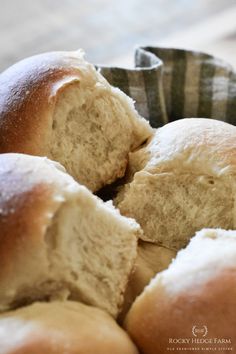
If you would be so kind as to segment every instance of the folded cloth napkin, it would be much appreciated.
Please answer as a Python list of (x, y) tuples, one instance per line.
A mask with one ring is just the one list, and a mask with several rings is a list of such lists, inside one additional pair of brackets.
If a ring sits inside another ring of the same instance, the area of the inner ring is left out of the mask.
[(135, 100), (136, 107), (140, 114), (147, 119), (154, 128), (159, 127), (166, 123), (177, 119), (189, 117), (201, 117), (219, 119), (236, 125), (236, 72), (231, 65), (211, 55), (199, 52), (186, 50), (154, 47), (139, 47), (135, 53), (135, 68), (129, 69), (99, 66), (99, 69), (103, 76), (113, 85), (118, 87)]

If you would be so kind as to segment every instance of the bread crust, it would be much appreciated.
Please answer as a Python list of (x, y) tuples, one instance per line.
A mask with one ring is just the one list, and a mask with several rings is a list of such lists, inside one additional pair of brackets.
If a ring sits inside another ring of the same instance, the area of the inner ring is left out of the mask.
[(62, 166), (46, 158), (12, 153), (0, 155), (0, 311), (11, 309), (37, 300), (56, 299), (72, 299), (81, 301), (104, 309), (115, 318), (121, 309), (126, 285), (136, 257), (137, 245), (137, 239), (142, 231), (139, 225), (132, 219), (124, 218), (111, 204), (105, 204), (85, 187), (80, 185), (66, 172)]
[[(97, 191), (105, 185), (124, 175), (128, 159), (128, 153), (139, 145), (152, 134), (152, 130), (147, 121), (141, 118), (136, 111), (132, 100), (119, 90), (111, 86), (93, 66), (84, 60), (81, 50), (72, 52), (51, 52), (38, 55), (22, 60), (0, 74), (0, 153), (14, 152), (47, 157), (62, 163), (73, 177), (93, 191)], [(98, 160), (98, 164), (93, 167), (93, 162)]]
[[(14, 292), (20, 283), (27, 282), (30, 277), (33, 283), (35, 277), (44, 272), (49, 265), (46, 252), (41, 251), (46, 247), (45, 233), (54, 215), (64, 201), (66, 193), (72, 193), (78, 189), (77, 185), (73, 178), (66, 174), (63, 168), (58, 164), (54, 163), (46, 158), (34, 157), (27, 155), (10, 153), (10, 154), (0, 154), (0, 243), (1, 241), (0, 254), (1, 271), (0, 280), (1, 285), (0, 290), (1, 303), (0, 308), (6, 306), (7, 298), (14, 297)], [(18, 280), (13, 274), (18, 273)]]
[(157, 130), (154, 136), (146, 146), (130, 154), (128, 173), (128, 183), (120, 189), (114, 202), (123, 215), (135, 218), (143, 229), (143, 240), (156, 243), (163, 246), (177, 250), (186, 246), (190, 238), (197, 231), (205, 227), (214, 228), (235, 229), (235, 222), (234, 211), (236, 164), (236, 127), (225, 122), (201, 118), (188, 118), (169, 123)]
[(128, 283), (126, 289), (122, 311), (119, 317), (119, 321), (122, 323), (128, 311), (137, 297), (141, 294), (144, 289), (149, 283), (152, 278), (156, 276), (156, 274), (162, 271), (167, 268), (172, 261), (173, 258), (175, 258), (176, 252), (149, 242), (139, 241), (138, 252), (138, 256), (137, 256), (133, 271), (131, 275)]
[[(213, 345), (219, 347), (230, 347), (234, 346), (236, 335), (235, 331), (236, 321), (234, 310), (236, 303), (236, 264), (235, 260), (236, 248), (236, 231), (230, 231), (205, 229), (198, 233), (192, 240), (187, 248), (179, 252), (176, 259), (167, 270), (159, 274), (149, 285), (133, 305), (126, 319), (125, 327), (142, 353), (147, 354), (166, 353), (169, 347), (174, 347), (176, 352), (178, 347), (190, 347), (183, 352), (192, 353), (191, 346), (207, 348), (213, 344), (191, 342), (196, 336), (192, 333), (194, 326), (201, 328), (206, 327), (208, 332), (204, 338), (216, 338), (230, 339), (231, 343), (224, 345)], [(190, 345), (170, 342), (170, 338), (190, 338)], [(224, 354), (229, 351), (221, 349)], [(198, 340), (204, 337), (200, 334)]]
[(69, 301), (61, 303), (57, 302), (49, 303), (36, 303), (30, 306), (6, 313), (0, 316), (0, 332), (1, 354), (39, 354), (43, 353), (52, 354), (95, 354), (93, 353), (102, 354), (138, 354), (134, 344), (131, 341), (128, 336), (116, 323), (110, 316), (101, 310), (78, 303)]
[(76, 52), (54, 52), (37, 55), (23, 60), (12, 66), (0, 75), (0, 129), (1, 133), (0, 142), (0, 153), (14, 152), (18, 152), (35, 155), (45, 155), (48, 151), (48, 139), (52, 124), (52, 114), (59, 92), (73, 83), (79, 83), (86, 73), (86, 80), (93, 80), (92, 74), (94, 70), (91, 64), (84, 65), (80, 51)]
[(130, 154), (130, 173), (134, 173), (141, 170), (154, 174), (169, 172), (180, 173), (189, 172), (195, 174), (209, 174), (213, 176), (230, 175), (235, 174), (236, 170), (236, 127), (228, 123), (211, 119), (201, 118), (185, 118), (170, 123), (157, 130), (154, 136), (146, 146), (136, 152)]

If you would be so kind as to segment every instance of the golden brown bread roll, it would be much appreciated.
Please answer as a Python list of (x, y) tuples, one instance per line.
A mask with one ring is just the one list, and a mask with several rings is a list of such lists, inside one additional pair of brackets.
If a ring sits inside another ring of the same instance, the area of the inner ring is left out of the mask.
[(38, 300), (56, 298), (80, 300), (84, 302), (104, 309), (115, 317), (121, 309), (125, 288), (136, 257), (137, 238), (141, 232), (139, 225), (133, 220), (123, 217), (110, 203), (104, 203), (90, 192), (86, 187), (80, 185), (59, 165), (45, 158), (19, 154), (0, 154), (0, 307), (1, 311)]
[(120, 322), (122, 322), (127, 312), (138, 295), (140, 295), (144, 289), (146, 285), (148, 285), (151, 279), (156, 276), (156, 274), (166, 269), (175, 257), (177, 252), (157, 245), (149, 242), (139, 241), (138, 250), (138, 255), (134, 267), (133, 271), (128, 282), (125, 294), (123, 307), (122, 312), (119, 317)]
[(124, 175), (128, 159), (128, 153), (141, 144), (146, 138), (152, 134), (152, 130), (148, 123), (137, 114), (131, 99), (118, 89), (114, 88), (95, 70), (94, 66), (86, 62), (81, 51), (73, 52), (54, 52), (37, 55), (19, 62), (0, 74), (0, 153), (14, 152), (45, 156), (60, 162), (75, 179), (95, 191)]
[(3, 354), (100, 354), (139, 354), (126, 333), (120, 328), (110, 316), (101, 310), (78, 303), (67, 301), (69, 302), (36, 303), (27, 307), (0, 315), (0, 353)]
[(178, 250), (186, 245), (195, 232), (205, 227), (232, 229), (236, 228), (234, 213), (234, 208), (236, 173), (236, 127), (220, 121), (210, 119), (192, 118), (172, 122), (157, 130), (154, 137), (145, 147), (130, 154), (129, 171), (130, 182), (123, 187), (116, 198), (116, 203), (122, 214), (136, 219), (143, 229), (142, 240), (153, 242), (168, 248)]
[[(225, 352), (233, 352), (236, 340), (236, 318), (235, 314), (236, 304), (236, 231), (227, 231), (220, 229), (202, 229), (191, 241), (187, 248), (180, 251), (168, 269), (158, 274), (145, 289), (143, 293), (136, 299), (129, 312), (126, 319), (125, 327), (140, 350), (142, 354), (164, 354), (170, 351), (175, 352), (192, 353), (192, 346), (200, 352), (202, 347), (205, 353), (210, 351), (209, 347), (213, 347), (212, 351)], [(223, 340), (216, 342), (215, 338)], [(223, 349), (233, 347), (233, 350)], [(176, 348), (186, 348), (181, 350)]]

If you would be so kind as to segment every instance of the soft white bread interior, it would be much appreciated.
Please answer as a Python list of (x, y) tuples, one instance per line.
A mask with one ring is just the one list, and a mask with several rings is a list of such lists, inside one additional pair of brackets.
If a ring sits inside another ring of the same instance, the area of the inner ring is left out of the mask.
[(145, 287), (156, 274), (166, 269), (175, 257), (176, 256), (176, 252), (167, 248), (159, 246), (155, 244), (149, 242), (145, 242), (140, 240), (138, 247), (138, 254), (133, 271), (131, 275), (126, 289), (122, 311), (119, 317), (121, 322), (137, 296), (141, 294)]
[(104, 203), (90, 192), (86, 187), (80, 185), (59, 165), (45, 158), (31, 156), (19, 154), (0, 154), (0, 161), (0, 311), (4, 310), (37, 300), (57, 298), (66, 298), (79, 300), (106, 310), (113, 316), (117, 316), (122, 304), (125, 288), (136, 257), (137, 239), (142, 231), (136, 221), (121, 216), (111, 203)]
[(139, 223), (143, 229), (143, 240), (154, 242), (160, 245), (177, 250), (185, 246), (193, 234), (204, 227), (232, 229), (236, 228), (235, 207), (236, 155), (236, 127), (226, 123), (209, 119), (194, 118), (190, 119), (183, 119), (168, 124), (157, 130), (154, 137), (145, 147), (130, 154), (130, 159), (128, 173), (129, 182), (119, 192), (115, 202), (123, 215), (134, 217)]
[[(197, 342), (201, 348), (213, 347), (220, 351), (225, 348), (234, 346), (236, 339), (236, 318), (234, 309), (236, 308), (236, 231), (227, 231), (220, 229), (202, 229), (191, 241), (187, 248), (179, 252), (176, 259), (172, 262), (168, 269), (158, 274), (145, 289), (143, 293), (136, 299), (126, 319), (125, 326), (135, 343), (143, 354), (165, 354), (171, 346), (173, 352), (177, 352), (177, 347), (187, 347), (182, 352), (191, 353), (191, 347), (196, 347), (196, 342), (191, 342), (189, 346), (182, 342), (170, 342), (170, 338), (195, 338), (192, 332), (195, 327), (206, 330), (198, 334), (198, 340), (203, 339), (209, 331), (208, 339), (213, 337), (213, 342)], [(228, 339), (230, 342), (214, 342), (214, 338)], [(225, 353), (231, 349), (225, 349)]]
[(108, 314), (99, 309), (87, 306), (83, 304), (67, 301), (68, 302), (38, 303), (10, 312), (0, 315), (0, 354), (95, 354), (138, 354), (137, 350), (127, 335)]
[(152, 134), (152, 130), (147, 121), (139, 116), (131, 99), (118, 89), (113, 87), (95, 70), (94, 66), (85, 61), (81, 51), (73, 52), (56, 52), (46, 53), (28, 58), (12, 66), (0, 75), (0, 153), (15, 152), (48, 157), (61, 163), (76, 180), (93, 191), (97, 190), (124, 175), (128, 159), (128, 153), (140, 145)]

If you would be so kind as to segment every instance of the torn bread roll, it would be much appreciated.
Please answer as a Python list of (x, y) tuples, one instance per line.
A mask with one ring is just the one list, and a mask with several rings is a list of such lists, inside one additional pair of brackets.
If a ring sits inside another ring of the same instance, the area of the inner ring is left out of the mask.
[(76, 180), (93, 191), (97, 190), (124, 175), (128, 159), (128, 153), (140, 145), (152, 134), (152, 130), (147, 121), (139, 116), (131, 99), (118, 89), (113, 87), (95, 70), (94, 66), (86, 62), (81, 51), (73, 52), (56, 52), (46, 53), (31, 57), (19, 62), (0, 74), (0, 153), (15, 152), (48, 157), (61, 163)]
[(138, 354), (138, 352), (128, 336), (116, 323), (108, 314), (99, 309), (93, 308), (80, 303), (68, 301), (66, 302), (38, 303), (10, 312), (5, 313), (0, 316), (0, 340), (1, 346), (0, 350), (1, 354), (40, 354), (44, 353), (49, 354), (112, 354)]
[[(191, 347), (200, 348), (206, 352), (211, 347), (215, 348), (214, 351), (230, 351), (236, 340), (236, 318), (235, 314), (236, 302), (236, 231), (227, 231), (220, 229), (202, 229), (191, 241), (187, 248), (180, 251), (168, 269), (158, 274), (145, 289), (143, 293), (137, 298), (126, 318), (125, 327), (140, 350), (143, 354), (163, 354), (169, 351), (177, 352), (178, 348), (182, 348), (181, 352), (191, 353)], [(189, 342), (178, 341), (179, 338), (190, 338)], [(216, 338), (224, 340), (216, 342)]]
[(128, 172), (129, 183), (121, 189), (115, 201), (122, 214), (130, 217), (134, 217), (144, 230), (142, 238), (145, 241), (153, 242), (166, 247), (178, 250), (186, 245), (195, 232), (205, 227), (232, 229), (236, 228), (234, 210), (235, 204), (236, 158), (236, 127), (221, 121), (197, 118), (183, 119), (168, 124), (157, 130), (154, 137), (145, 147), (130, 154), (130, 160)]
[(72, 177), (67, 174), (61, 166), (45, 158), (19, 154), (0, 154), (0, 266), (1, 270), (0, 281), (0, 310), (2, 311), (38, 300), (47, 299), (72, 299), (81, 301), (104, 309), (115, 317), (121, 309), (125, 288), (136, 257), (137, 239), (142, 231), (137, 223), (132, 219), (124, 218), (110, 203), (104, 203), (90, 192), (87, 188), (78, 184)]

